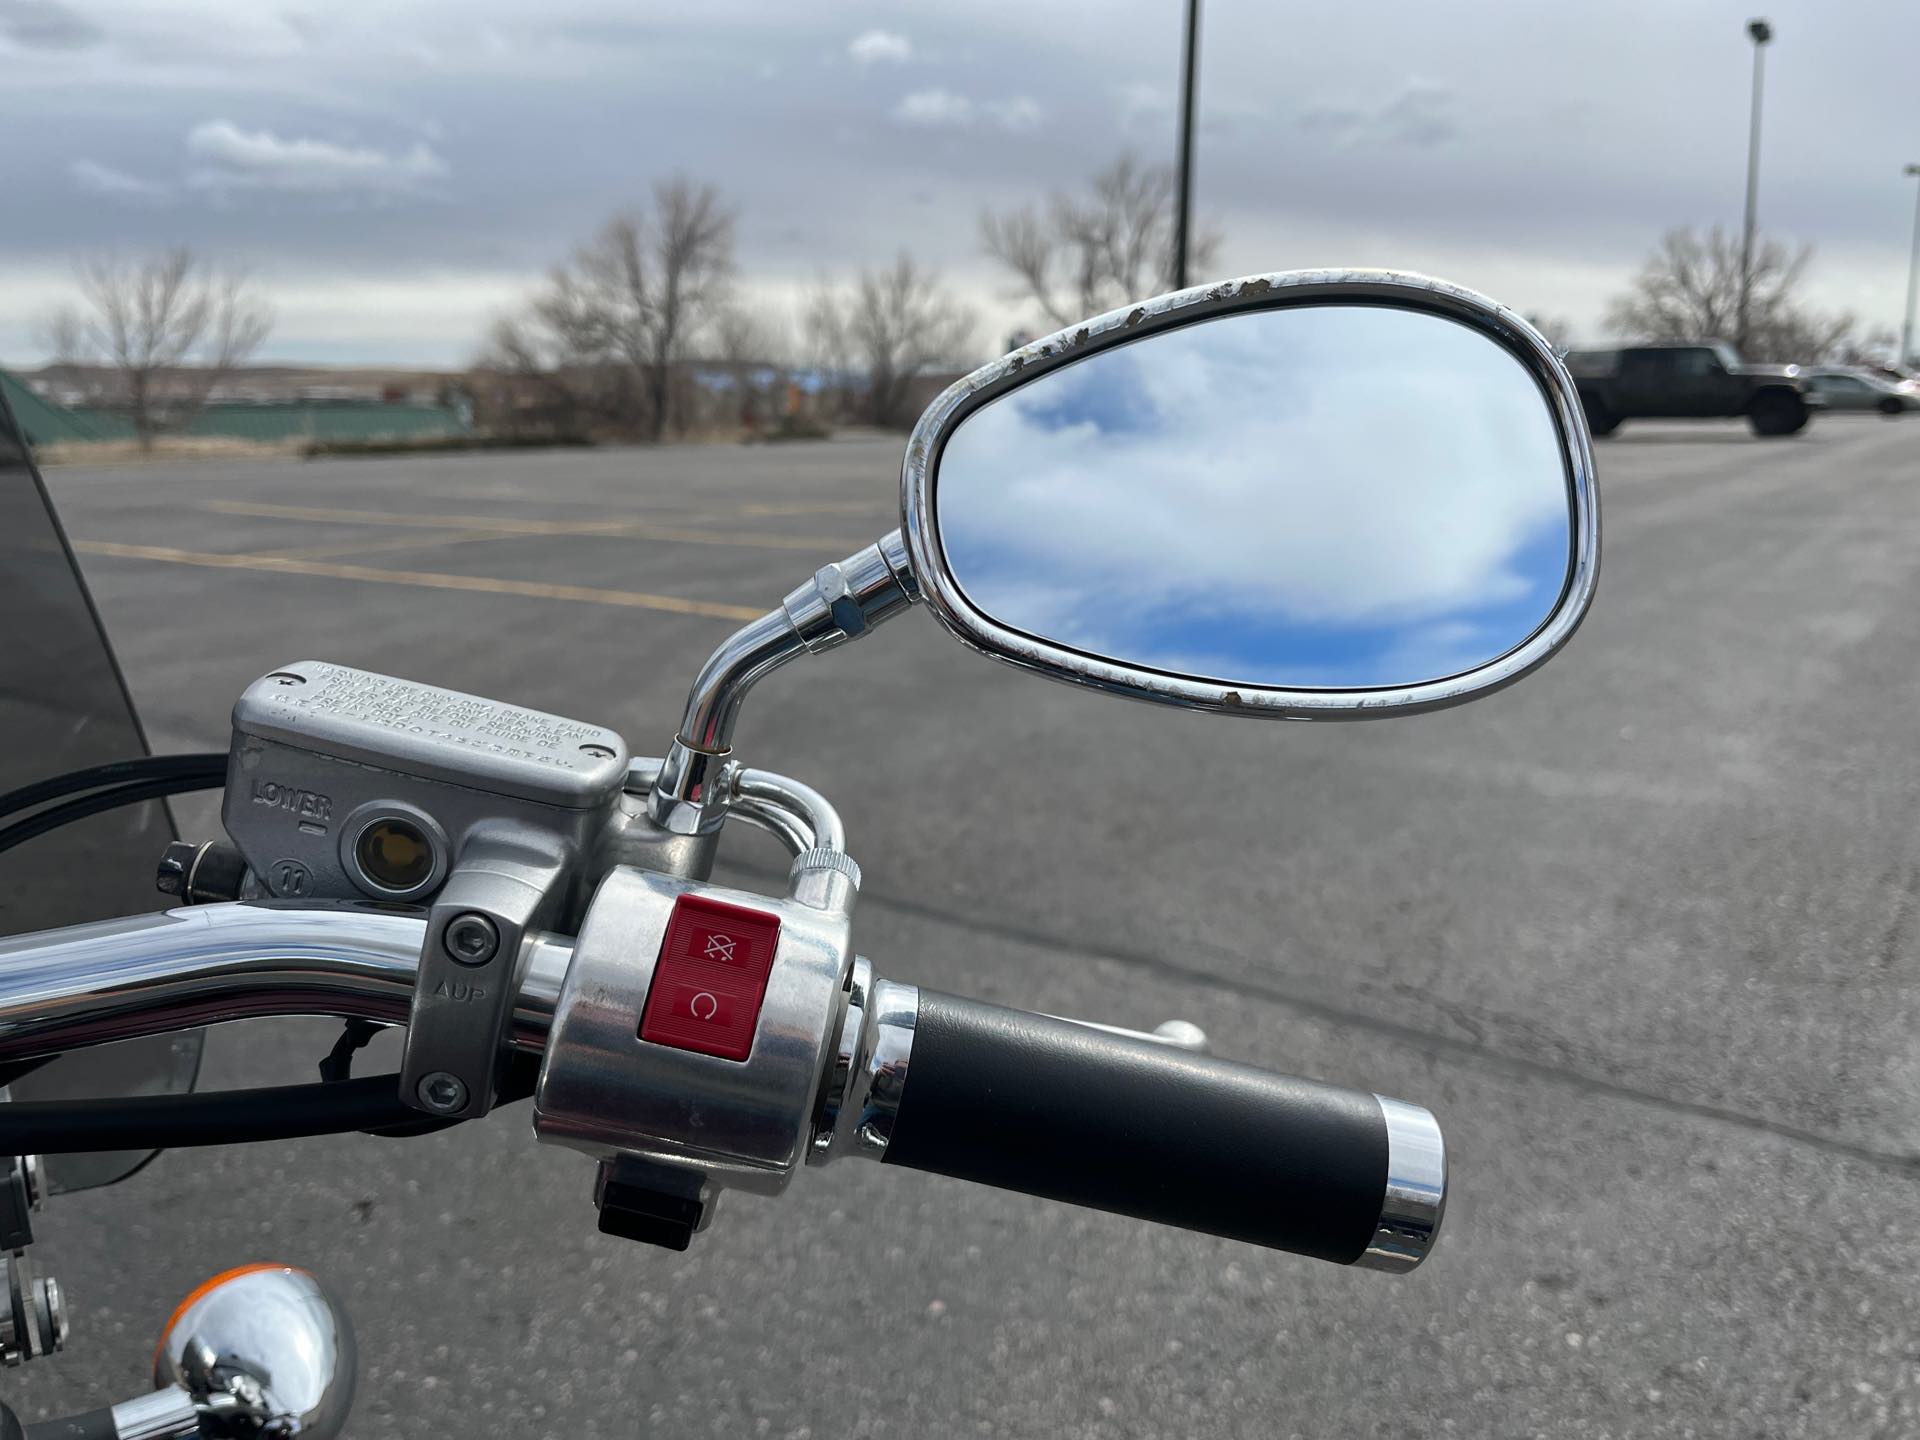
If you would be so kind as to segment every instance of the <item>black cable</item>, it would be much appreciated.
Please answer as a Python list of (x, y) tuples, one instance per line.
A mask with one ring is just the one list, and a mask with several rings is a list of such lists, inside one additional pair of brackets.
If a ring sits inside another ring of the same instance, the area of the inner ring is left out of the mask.
[[(341, 1034), (328, 1054), (318, 1064), (322, 1083), (337, 1084), (350, 1080), (353, 1056), (376, 1036), (383, 1027), (362, 1019), (352, 1018), (346, 1020)], [(402, 1138), (434, 1131), (454, 1122), (419, 1116), (407, 1123), (365, 1129), (361, 1133), (387, 1138)]]
[(0, 1154), (56, 1154), (253, 1142), (313, 1135), (397, 1122), (415, 1116), (397, 1097), (397, 1074), (343, 1082), (197, 1094), (47, 1102), (12, 1102), (0, 1107)]
[(62, 774), (0, 794), (0, 816), (12, 814), (64, 796), (128, 781), (199, 775), (218, 780), (224, 777), (228, 757), (220, 751), (159, 756), (146, 756), (106, 763)]
[(371, 1042), (383, 1027), (363, 1019), (349, 1017), (344, 1024), (343, 1031), (328, 1054), (317, 1064), (321, 1081), (328, 1083), (339, 1083), (351, 1078), (351, 1067), (354, 1054)]
[(221, 787), (225, 772), (212, 778), (192, 773), (176, 776), (166, 776), (112, 786), (48, 808), (0, 829), (0, 853), (54, 829), (115, 808), (171, 795)]
[[(427, 1116), (399, 1100), (397, 1072), (335, 1082), (194, 1094), (0, 1104), (0, 1154), (61, 1154), (134, 1149), (165, 1149), (262, 1142), (355, 1131), (394, 1138), (426, 1133), (464, 1122)], [(516, 1054), (504, 1075), (496, 1106), (531, 1097), (537, 1081), (539, 1057)]]
[[(496, 1107), (532, 1097), (537, 1087), (541, 1064), (540, 1056), (517, 1053), (509, 1058), (505, 1072), (502, 1076), (494, 1103)], [(406, 1138), (439, 1130), (464, 1121), (435, 1119), (403, 1106), (403, 1112), (411, 1118), (398, 1124), (363, 1128), (361, 1133), (384, 1138)]]

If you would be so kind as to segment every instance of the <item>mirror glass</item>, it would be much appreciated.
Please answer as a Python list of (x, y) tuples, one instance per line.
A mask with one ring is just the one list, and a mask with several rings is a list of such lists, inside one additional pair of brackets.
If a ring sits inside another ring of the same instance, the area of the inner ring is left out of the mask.
[(969, 413), (950, 431), (934, 471), (933, 524), (953, 579), (977, 609), (1006, 628), (1125, 665), (1224, 683), (1303, 689), (1398, 688), (1475, 669), (1519, 646), (1553, 614), (1569, 576), (1574, 518), (1562, 441), (1540, 384), (1517, 357), (1478, 329), (1427, 311), (1328, 303), (1233, 313), (1147, 336), (1051, 369)]

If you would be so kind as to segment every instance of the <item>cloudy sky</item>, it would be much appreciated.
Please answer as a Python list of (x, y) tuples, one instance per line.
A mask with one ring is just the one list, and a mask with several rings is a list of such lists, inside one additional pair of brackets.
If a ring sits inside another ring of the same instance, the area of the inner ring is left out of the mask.
[[(186, 242), (252, 269), (280, 315), (269, 354), (296, 360), (462, 364), (488, 321), (580, 236), (674, 170), (716, 182), (739, 209), (743, 283), (782, 314), (812, 277), (886, 259), (902, 246), (941, 269), (982, 311), (981, 349), (1021, 317), (977, 247), (977, 212), (1072, 184), (1129, 146), (1148, 158), (1171, 156), (1179, 0), (979, 0), (882, 4), (513, 0), (0, 0), (0, 359), (34, 360), (33, 318), (69, 291), (73, 256)], [(1223, 273), (1357, 263), (1424, 269), (1595, 332), (1606, 300), (1665, 226), (1740, 221), (1750, 58), (1747, 0), (1626, 0), (1570, 6), (1532, 0), (1206, 0), (1198, 206), (1224, 232)], [(1779, 37), (1769, 51), (1762, 224), (1816, 245), (1815, 298), (1892, 326), (1899, 319), (1914, 185), (1899, 172), (1920, 155), (1913, 75), (1920, 62), (1920, 6), (1905, 0), (1767, 0)]]

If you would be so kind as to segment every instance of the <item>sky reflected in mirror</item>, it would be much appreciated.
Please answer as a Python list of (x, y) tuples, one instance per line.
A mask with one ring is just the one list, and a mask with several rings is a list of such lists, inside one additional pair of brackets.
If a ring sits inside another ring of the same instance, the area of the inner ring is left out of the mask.
[(1540, 387), (1517, 359), (1485, 335), (1439, 315), (1374, 306), (1330, 305), (1242, 312), (1151, 336), (1063, 366), (984, 405), (954, 428), (938, 461), (934, 501), (939, 538), (955, 580), (978, 608), (1004, 626), (1113, 661), (1232, 684), (1335, 689), (1409, 685), (1484, 665), (1518, 646), (1551, 615), (1569, 573), (1572, 517), (1561, 444)]

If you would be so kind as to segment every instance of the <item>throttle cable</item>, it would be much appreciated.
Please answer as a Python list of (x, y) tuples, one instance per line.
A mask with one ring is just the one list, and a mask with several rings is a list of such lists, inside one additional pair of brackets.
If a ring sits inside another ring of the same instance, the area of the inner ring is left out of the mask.
[(8, 816), (68, 795), (78, 796), (0, 828), (0, 853), (53, 830), (115, 808), (172, 795), (223, 787), (228, 757), (220, 753), (191, 754), (141, 757), (84, 768), (0, 794), (0, 816)]

